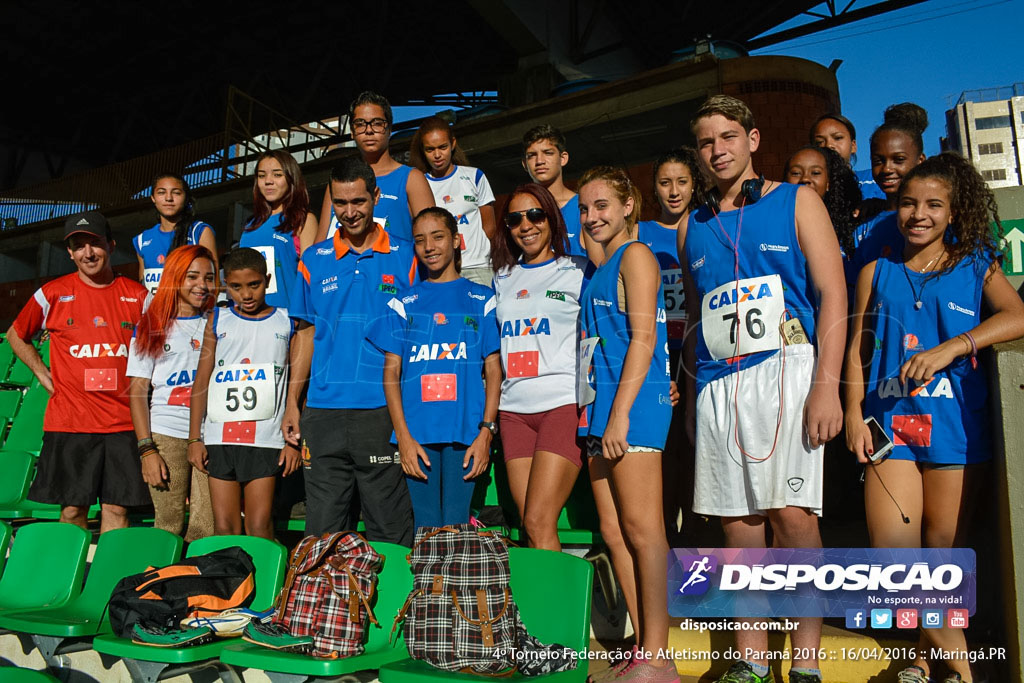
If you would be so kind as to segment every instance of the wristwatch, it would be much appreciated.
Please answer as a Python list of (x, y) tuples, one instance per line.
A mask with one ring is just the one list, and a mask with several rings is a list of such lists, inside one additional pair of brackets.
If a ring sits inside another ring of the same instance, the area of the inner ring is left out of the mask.
[(483, 421), (478, 424), (478, 429), (488, 429), (493, 435), (497, 435), (498, 431), (498, 424), (495, 422), (485, 422)]

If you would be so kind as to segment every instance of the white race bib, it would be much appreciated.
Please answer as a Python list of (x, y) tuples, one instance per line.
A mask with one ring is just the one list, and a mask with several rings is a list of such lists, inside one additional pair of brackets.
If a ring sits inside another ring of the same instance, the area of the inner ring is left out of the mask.
[(683, 280), (681, 270), (677, 268), (662, 271), (664, 300), (668, 320), (686, 320), (686, 315)]
[(163, 270), (162, 266), (159, 268), (144, 268), (144, 285), (151, 293), (155, 294), (157, 290)]
[(777, 274), (729, 282), (709, 292), (703, 297), (701, 325), (704, 340), (712, 359), (721, 360), (762, 351), (777, 350), (781, 347), (780, 326), (784, 320), (785, 303), (781, 277)]
[(596, 392), (590, 381), (590, 373), (593, 355), (600, 338), (595, 336), (582, 339), (579, 344), (578, 366), (577, 373), (577, 398), (578, 406), (582, 407), (591, 403), (595, 400)]
[(208, 390), (207, 409), (208, 418), (212, 422), (233, 422), (266, 420), (273, 417), (275, 411), (276, 391), (275, 368), (273, 362), (264, 364), (244, 364), (228, 365), (214, 369)]
[(278, 290), (278, 275), (276, 272), (276, 257), (274, 248), (271, 246), (257, 246), (252, 248), (261, 253), (266, 261), (267, 271), (270, 278), (265, 294), (275, 294)]

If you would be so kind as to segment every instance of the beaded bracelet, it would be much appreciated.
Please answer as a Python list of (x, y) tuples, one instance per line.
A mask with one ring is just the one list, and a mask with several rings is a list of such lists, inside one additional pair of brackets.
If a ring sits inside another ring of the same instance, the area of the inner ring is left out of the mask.
[(964, 334), (970, 343), (971, 347), (971, 361), (972, 369), (977, 370), (978, 367), (977, 354), (978, 351), (976, 343), (973, 337), (970, 332), (966, 332), (962, 334)]
[(141, 461), (142, 460), (150, 455), (159, 453), (158, 449), (154, 447), (150, 447), (142, 450), (139, 456)]
[(200, 443), (204, 440), (201, 438), (194, 438), (192, 439), (188, 439), (186, 445), (189, 446), (193, 444), (194, 443)]

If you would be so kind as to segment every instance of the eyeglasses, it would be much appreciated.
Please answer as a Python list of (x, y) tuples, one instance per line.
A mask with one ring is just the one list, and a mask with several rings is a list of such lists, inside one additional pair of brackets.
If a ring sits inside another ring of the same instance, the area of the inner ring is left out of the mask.
[(508, 228), (515, 228), (519, 226), (524, 216), (531, 223), (535, 224), (547, 220), (548, 216), (544, 210), (540, 208), (532, 208), (524, 211), (514, 212), (508, 212), (504, 217), (504, 222)]
[(380, 133), (385, 131), (389, 123), (384, 118), (375, 118), (369, 121), (362, 119), (355, 119), (351, 121), (351, 126), (354, 133), (364, 133), (368, 128), (374, 132)]

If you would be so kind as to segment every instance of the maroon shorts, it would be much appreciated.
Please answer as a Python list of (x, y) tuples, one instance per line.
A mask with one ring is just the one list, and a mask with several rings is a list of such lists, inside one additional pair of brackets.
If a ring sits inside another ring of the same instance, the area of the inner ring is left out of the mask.
[(551, 452), (563, 457), (580, 468), (582, 461), (582, 452), (581, 443), (577, 438), (577, 432), (581, 411), (575, 404), (569, 404), (538, 413), (526, 414), (500, 411), (500, 429), (505, 461), (526, 457), (532, 457), (536, 451)]

